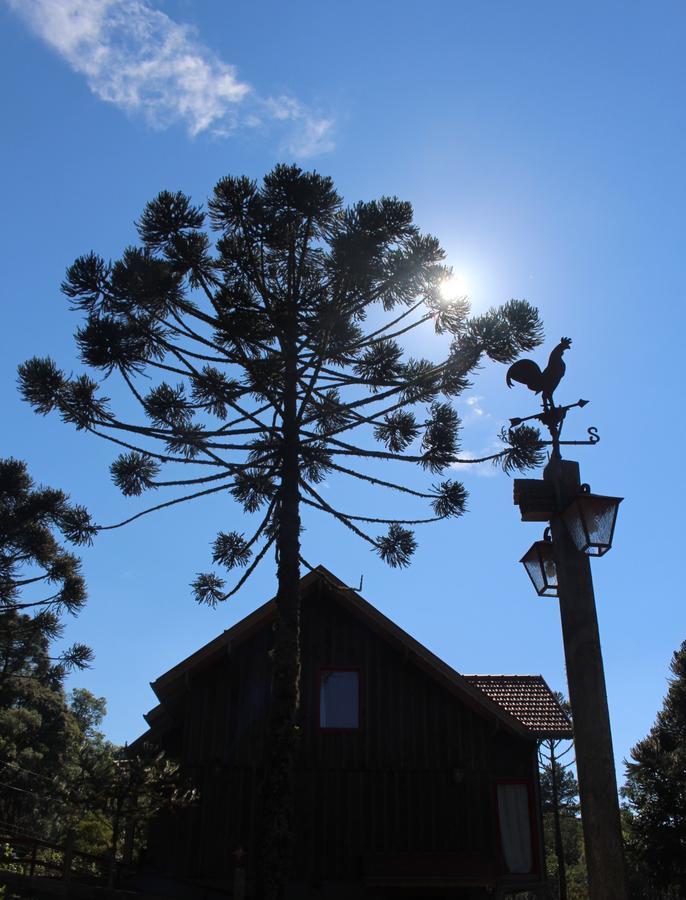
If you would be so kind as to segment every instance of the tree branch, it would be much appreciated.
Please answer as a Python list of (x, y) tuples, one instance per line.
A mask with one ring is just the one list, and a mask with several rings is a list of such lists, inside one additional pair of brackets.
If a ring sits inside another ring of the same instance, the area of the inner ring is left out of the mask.
[(372, 538), (339, 513), (318, 495), (310, 485), (301, 480), (301, 483), (305, 490), (313, 496), (319, 503), (315, 503), (301, 495), (301, 501), (307, 505), (330, 514), (344, 524), (350, 530), (376, 548), (378, 543)]
[(103, 526), (96, 526), (98, 531), (112, 530), (119, 528), (136, 520), (152, 512), (178, 504), (202, 496), (227, 490), (232, 485), (221, 485), (221, 486), (208, 489), (168, 501), (154, 506), (140, 512), (133, 516), (115, 524)]

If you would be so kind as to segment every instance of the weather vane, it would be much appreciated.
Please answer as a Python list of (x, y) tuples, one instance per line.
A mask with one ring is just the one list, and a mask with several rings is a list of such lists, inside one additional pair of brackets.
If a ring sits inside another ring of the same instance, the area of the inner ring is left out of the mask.
[(529, 359), (523, 359), (516, 362), (508, 369), (506, 380), (508, 387), (512, 387), (514, 381), (523, 384), (536, 394), (542, 395), (543, 412), (522, 418), (510, 418), (510, 427), (514, 428), (527, 421), (537, 420), (547, 427), (551, 436), (551, 442), (545, 442), (553, 445), (553, 456), (560, 458), (560, 445), (595, 445), (600, 439), (596, 427), (587, 428), (588, 440), (561, 441), (560, 437), (567, 412), (573, 408), (586, 406), (589, 401), (581, 399), (574, 403), (563, 406), (556, 406), (553, 396), (566, 371), (563, 355), (571, 346), (571, 339), (564, 336), (550, 354), (547, 366), (542, 371), (537, 363)]

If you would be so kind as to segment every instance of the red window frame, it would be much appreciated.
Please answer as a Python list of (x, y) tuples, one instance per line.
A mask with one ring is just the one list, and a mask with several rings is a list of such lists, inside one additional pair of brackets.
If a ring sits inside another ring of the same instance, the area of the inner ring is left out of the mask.
[[(541, 874), (541, 869), (538, 836), (537, 816), (533, 780), (525, 778), (497, 778), (493, 784), (493, 800), (497, 830), (497, 847), (502, 871), (507, 874), (509, 878), (526, 880), (532, 876)], [(503, 785), (516, 785), (519, 784), (524, 785), (527, 790), (530, 836), (532, 851), (532, 865), (529, 873), (511, 873), (507, 868), (502, 842), (502, 837), (498, 799), (498, 786)]]
[[(358, 733), (362, 731), (363, 715), (363, 703), (362, 668), (351, 666), (323, 665), (318, 667), (317, 673), (316, 692), (317, 698), (316, 702), (317, 714), (317, 731), (330, 733), (334, 732), (345, 733)], [(358, 678), (358, 725), (354, 727), (321, 726), (321, 697), (322, 675), (328, 672), (353, 672), (357, 674)]]

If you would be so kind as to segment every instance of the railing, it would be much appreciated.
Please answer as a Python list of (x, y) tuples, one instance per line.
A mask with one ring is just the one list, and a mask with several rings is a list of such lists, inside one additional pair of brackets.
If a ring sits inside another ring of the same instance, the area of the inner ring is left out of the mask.
[(68, 884), (72, 879), (112, 885), (117, 883), (119, 865), (110, 855), (100, 856), (75, 849), (75, 833), (70, 831), (62, 845), (31, 836), (14, 834), (0, 833), (0, 871), (12, 872), (28, 877), (41, 876), (59, 879)]

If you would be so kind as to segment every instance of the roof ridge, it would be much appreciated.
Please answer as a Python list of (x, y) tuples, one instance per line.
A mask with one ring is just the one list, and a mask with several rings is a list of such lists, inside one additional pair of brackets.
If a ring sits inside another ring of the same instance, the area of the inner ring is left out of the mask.
[(542, 674), (538, 673), (514, 673), (510, 674), (506, 673), (463, 673), (463, 677), (468, 678), (510, 678), (533, 679), (540, 679), (545, 680)]
[[(461, 695), (465, 701), (484, 713), (501, 721), (515, 733), (533, 735), (541, 732), (532, 721), (523, 718), (520, 710), (507, 703), (503, 703), (500, 694), (504, 691), (519, 695), (528, 690), (537, 703), (542, 702), (541, 691), (545, 692), (554, 704), (552, 694), (542, 675), (487, 675), (465, 676), (458, 672), (362, 596), (360, 591), (348, 586), (320, 563), (300, 578), (300, 590), (309, 590), (317, 581), (326, 583), (343, 603), (363, 617), (368, 626), (380, 631), (386, 638), (399, 643), (413, 655), (419, 665), (427, 668), (439, 680)], [(151, 685), (162, 705), (175, 683), (188, 676), (188, 672), (196, 666), (208, 664), (235, 642), (243, 640), (267, 623), (274, 614), (275, 602), (272, 598), (157, 678)], [(563, 723), (562, 730), (567, 730), (569, 726), (560, 710)]]

